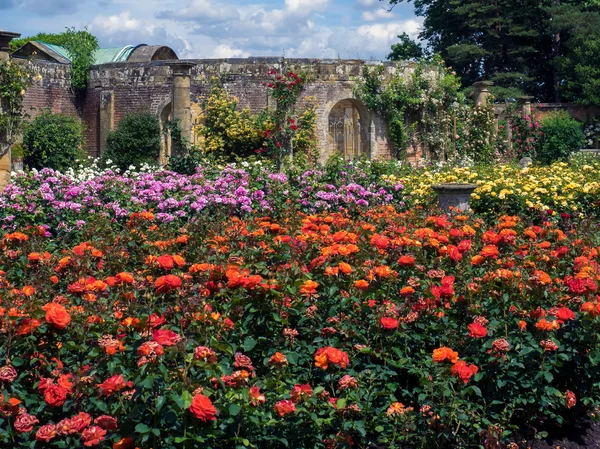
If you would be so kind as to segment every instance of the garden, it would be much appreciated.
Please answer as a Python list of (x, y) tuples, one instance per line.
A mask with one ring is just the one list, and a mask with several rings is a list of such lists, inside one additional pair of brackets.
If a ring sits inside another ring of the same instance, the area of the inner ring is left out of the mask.
[[(12, 145), (25, 164), (0, 195), (0, 447), (197, 448), (379, 448), (383, 449), (450, 448), (519, 449), (575, 424), (596, 419), (600, 402), (600, 231), (600, 158), (578, 154), (587, 139), (597, 139), (597, 128), (559, 112), (540, 119), (511, 108), (496, 132), (491, 105), (472, 104), (457, 77), (438, 57), (419, 63), (411, 76), (399, 75), (386, 84), (381, 69), (366, 70), (355, 95), (387, 119), (396, 154), (392, 160), (346, 159), (336, 153), (324, 164), (317, 163), (316, 103), (299, 100), (307, 75), (273, 70), (265, 87), (278, 107), (258, 113), (242, 109), (217, 81), (203, 102), (202, 121), (195, 129), (200, 143), (196, 148), (182, 138), (176, 122), (163, 131), (154, 115), (141, 113), (125, 117), (108, 137), (106, 153), (94, 161), (82, 152), (83, 130), (78, 120), (46, 111), (27, 123), (16, 113), (10, 118), (11, 135), (22, 129), (23, 141)], [(433, 187), (440, 183), (475, 183), (470, 210), (440, 210)], [(176, 154), (164, 167), (157, 166), (162, 131), (170, 134)], [(406, 150), (417, 145), (426, 157), (416, 165), (405, 161)], [(33, 74), (3, 66), (4, 76), (26, 82)], [(20, 110), (19, 95), (10, 95), (13, 111)], [(524, 155), (534, 160), (526, 167), (517, 163)]]

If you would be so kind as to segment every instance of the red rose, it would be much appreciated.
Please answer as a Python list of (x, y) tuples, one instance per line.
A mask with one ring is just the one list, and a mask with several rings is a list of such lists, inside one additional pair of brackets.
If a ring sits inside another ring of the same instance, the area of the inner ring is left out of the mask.
[(180, 287), (182, 283), (181, 279), (177, 275), (168, 275), (159, 277), (155, 282), (156, 292), (159, 293), (167, 293)]
[(461, 360), (461, 361), (456, 362), (453, 366), (451, 370), (452, 374), (456, 375), (466, 384), (472, 376), (478, 372), (478, 367), (474, 365), (470, 365), (466, 362)]
[(50, 385), (45, 389), (44, 394), (44, 399), (48, 405), (54, 407), (58, 407), (63, 405), (67, 397), (68, 391), (62, 387), (57, 385)]
[(167, 329), (161, 329), (153, 331), (152, 336), (152, 340), (158, 343), (163, 346), (173, 346), (177, 344), (182, 339), (179, 335), (172, 331)]
[(478, 338), (482, 338), (488, 336), (488, 332), (486, 328), (482, 325), (478, 323), (474, 322), (475, 323), (471, 323), (468, 327), (470, 337)]
[(122, 375), (114, 375), (97, 386), (100, 388), (102, 396), (109, 396), (114, 392), (119, 391), (125, 388), (126, 384)]
[(87, 413), (81, 412), (77, 415), (76, 415), (70, 419), (70, 423), (71, 427), (76, 433), (80, 433), (82, 431), (91, 424), (92, 420), (91, 416)]
[(558, 309), (558, 310), (554, 315), (562, 322), (566, 321), (573, 320), (575, 319), (575, 315), (573, 311), (566, 307), (562, 307)]
[(298, 403), (300, 400), (311, 397), (313, 393), (312, 387), (308, 384), (304, 384), (302, 385), (295, 385), (290, 393), (291, 399), (294, 403)]
[(413, 266), (415, 263), (415, 258), (411, 256), (401, 256), (398, 260), (398, 264), (401, 266), (406, 267)]
[(390, 317), (383, 317), (380, 319), (380, 323), (384, 329), (391, 330), (398, 328), (399, 322), (396, 318)]
[(157, 261), (160, 267), (166, 270), (170, 270), (173, 268), (174, 264), (174, 260), (172, 256), (170, 255), (162, 255), (157, 258)]
[(194, 396), (191, 405), (189, 409), (192, 414), (199, 419), (204, 422), (212, 421), (216, 420), (216, 409), (213, 405), (212, 401), (206, 396), (200, 393)]

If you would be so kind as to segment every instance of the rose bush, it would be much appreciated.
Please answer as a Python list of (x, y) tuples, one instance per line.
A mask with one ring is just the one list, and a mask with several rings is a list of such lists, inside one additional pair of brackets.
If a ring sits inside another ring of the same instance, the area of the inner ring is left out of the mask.
[[(79, 186), (49, 172), (24, 178), (23, 182), (46, 183), (53, 194), (92, 196), (85, 222), (71, 235), (39, 223), (5, 231), (0, 249), (0, 447), (195, 448), (295, 448), (520, 447), (549, 428), (577, 419), (598, 404), (600, 369), (599, 234), (594, 224), (585, 222), (572, 229), (546, 220), (534, 225), (515, 216), (502, 216), (489, 225), (475, 215), (432, 215), (416, 206), (406, 213), (391, 206), (365, 207), (360, 212), (303, 213), (291, 208), (245, 215), (199, 214), (195, 220), (164, 220), (155, 212), (141, 210), (119, 215), (89, 212), (95, 202), (108, 205), (111, 182), (159, 199), (169, 182), (187, 184), (178, 177), (149, 187), (146, 180), (106, 179), (100, 192), (76, 192)], [(2, 199), (27, 204), (32, 191), (16, 194), (14, 186)]]

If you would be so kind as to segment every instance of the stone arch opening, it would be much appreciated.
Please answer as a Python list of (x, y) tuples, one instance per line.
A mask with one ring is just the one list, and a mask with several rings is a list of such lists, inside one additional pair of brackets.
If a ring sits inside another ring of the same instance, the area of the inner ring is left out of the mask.
[(161, 152), (159, 160), (159, 164), (162, 166), (166, 165), (171, 154), (171, 142), (170, 135), (168, 132), (168, 124), (171, 119), (172, 113), (172, 104), (170, 101), (159, 110), (159, 119), (161, 131)]
[(363, 156), (370, 157), (370, 142), (371, 124), (370, 115), (367, 109), (359, 100), (349, 98), (338, 101), (329, 111), (327, 125), (328, 147), (328, 153), (331, 154), (337, 152), (342, 155), (345, 159), (352, 159)]

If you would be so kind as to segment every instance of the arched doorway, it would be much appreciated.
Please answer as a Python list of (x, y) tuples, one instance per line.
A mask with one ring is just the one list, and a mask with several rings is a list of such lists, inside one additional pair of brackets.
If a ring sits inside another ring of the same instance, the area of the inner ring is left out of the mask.
[(369, 134), (370, 122), (366, 108), (358, 101), (354, 99), (344, 99), (335, 104), (331, 110), (328, 117), (328, 138), (329, 154), (336, 152), (340, 154), (346, 159), (353, 159), (362, 156), (369, 156)]

